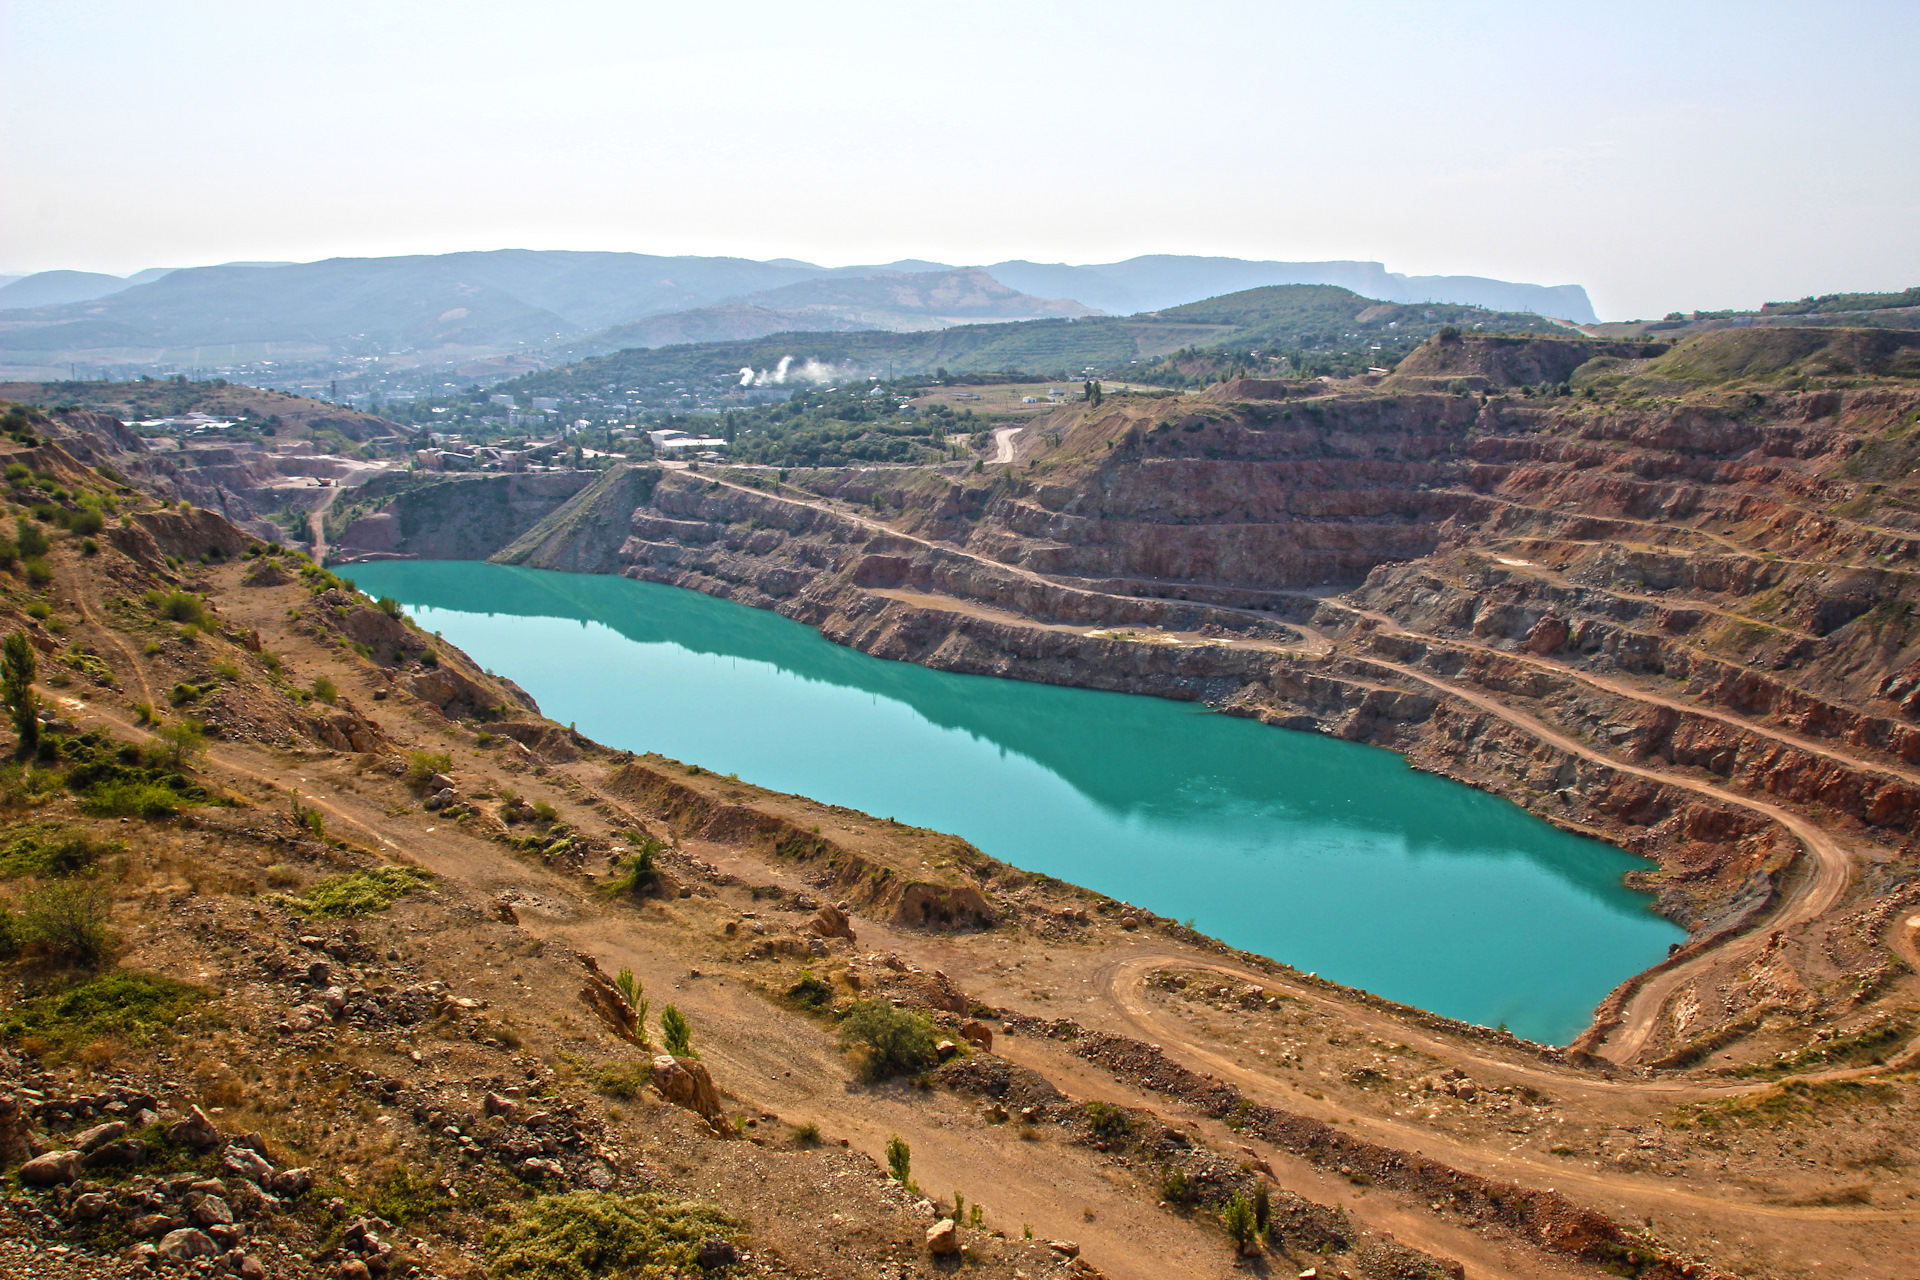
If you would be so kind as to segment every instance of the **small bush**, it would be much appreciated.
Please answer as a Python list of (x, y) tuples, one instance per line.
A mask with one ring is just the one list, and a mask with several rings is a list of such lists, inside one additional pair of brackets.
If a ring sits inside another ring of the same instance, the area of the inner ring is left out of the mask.
[(415, 750), (408, 754), (407, 782), (416, 788), (424, 786), (433, 775), (446, 772), (452, 768), (452, 759), (449, 753), (442, 751)]
[(618, 1099), (627, 1100), (638, 1096), (651, 1079), (651, 1062), (628, 1061), (609, 1065), (599, 1070), (594, 1077), (594, 1087), (600, 1094)]
[(1194, 1195), (1190, 1178), (1185, 1171), (1177, 1167), (1168, 1167), (1162, 1171), (1160, 1188), (1162, 1199), (1176, 1205), (1183, 1205), (1192, 1201)]
[(549, 824), (557, 819), (557, 812), (551, 804), (544, 800), (534, 800), (530, 806), (537, 820)]
[(99, 511), (85, 508), (68, 514), (66, 525), (75, 536), (88, 537), (99, 533), (104, 527), (104, 518)]
[(44, 530), (36, 523), (21, 516), (16, 523), (16, 543), (19, 554), (24, 558), (31, 558), (43, 556), (50, 550), (50, 543)]
[(811, 1147), (818, 1146), (822, 1140), (819, 1126), (816, 1122), (808, 1121), (797, 1125), (793, 1128), (792, 1137), (795, 1144), (804, 1147)]
[(311, 692), (313, 697), (329, 705), (333, 705), (337, 702), (339, 695), (337, 687), (328, 677), (323, 675), (315, 678), (311, 687)]
[(877, 999), (857, 1002), (849, 1009), (841, 1028), (841, 1048), (854, 1052), (859, 1057), (859, 1071), (863, 1079), (873, 1082), (904, 1074), (917, 1074), (938, 1064), (933, 1026), (926, 1018)]
[(432, 882), (433, 874), (411, 866), (391, 864), (385, 866), (329, 877), (317, 883), (296, 898), (288, 900), (289, 904), (317, 917), (353, 916), (386, 910), (401, 897)]
[(403, 609), (398, 601), (390, 597), (381, 596), (375, 603), (378, 610), (396, 621), (403, 617)]
[(144, 594), (143, 601), (162, 619), (179, 623), (200, 624), (205, 616), (205, 604), (195, 593), (179, 590), (165, 592), (150, 590)]
[(204, 748), (205, 726), (199, 721), (188, 717), (173, 721), (159, 727), (156, 734), (163, 744), (162, 758), (174, 769), (181, 768)]
[(105, 956), (114, 941), (109, 927), (110, 901), (102, 888), (89, 882), (53, 881), (37, 886), (23, 896), (20, 903), (19, 938), (23, 945), (36, 947), (55, 959), (71, 963), (94, 964)]
[(507, 1221), (485, 1236), (488, 1280), (595, 1280), (613, 1274), (650, 1280), (694, 1272), (700, 1244), (713, 1237), (730, 1238), (738, 1232), (737, 1224), (711, 1206), (650, 1194), (619, 1196), (593, 1191), (539, 1197), (508, 1209)]
[(799, 980), (785, 992), (788, 997), (802, 1004), (816, 1009), (825, 1007), (832, 1000), (832, 989), (811, 972), (803, 970)]
[(1084, 1110), (1090, 1132), (1101, 1140), (1111, 1141), (1125, 1135), (1131, 1127), (1131, 1121), (1124, 1109), (1096, 1100), (1087, 1103)]
[(35, 588), (47, 586), (53, 579), (52, 571), (46, 560), (38, 555), (23, 560), (22, 564), (28, 583)]

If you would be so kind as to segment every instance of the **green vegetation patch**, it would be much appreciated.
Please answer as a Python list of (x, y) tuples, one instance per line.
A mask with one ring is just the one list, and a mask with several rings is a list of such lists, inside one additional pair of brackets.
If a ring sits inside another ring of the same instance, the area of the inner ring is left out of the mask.
[(59, 828), (34, 828), (16, 836), (0, 853), (0, 878), (12, 879), (29, 876), (47, 878), (75, 876), (92, 870), (103, 857), (120, 851), (121, 846), (96, 840), (85, 832)]
[(1815, 1043), (1769, 1062), (1744, 1065), (1728, 1073), (1741, 1078), (1770, 1077), (1814, 1067), (1852, 1066), (1883, 1062), (1889, 1051), (1905, 1043), (1913, 1031), (1910, 1024), (1898, 1019), (1874, 1024), (1853, 1034)]
[(386, 910), (406, 894), (430, 884), (434, 877), (430, 872), (414, 867), (394, 864), (330, 877), (318, 882), (301, 895), (279, 899), (289, 905), (317, 917), (340, 917), (367, 914)]
[(30, 998), (0, 1018), (0, 1039), (12, 1044), (34, 1039), (57, 1050), (108, 1038), (132, 1045), (148, 1043), (171, 1029), (184, 1015), (205, 1003), (209, 993), (199, 988), (148, 972), (115, 970), (61, 991)]
[(615, 1273), (633, 1280), (667, 1280), (695, 1267), (701, 1242), (717, 1237), (732, 1240), (739, 1226), (712, 1206), (650, 1194), (620, 1196), (590, 1192), (543, 1196), (512, 1209), (506, 1222), (486, 1236), (487, 1272), (490, 1280), (595, 1280)]
[(1759, 1127), (1774, 1128), (1805, 1120), (1828, 1120), (1837, 1113), (1844, 1113), (1865, 1106), (1885, 1106), (1897, 1099), (1899, 1090), (1888, 1084), (1850, 1080), (1832, 1081), (1789, 1080), (1763, 1093), (1684, 1107), (1677, 1114), (1674, 1127), (1707, 1129)]

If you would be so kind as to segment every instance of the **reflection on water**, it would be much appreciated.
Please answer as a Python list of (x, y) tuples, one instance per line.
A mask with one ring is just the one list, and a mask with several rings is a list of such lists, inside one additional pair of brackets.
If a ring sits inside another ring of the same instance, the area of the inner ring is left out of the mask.
[(1390, 752), (1265, 726), (1164, 700), (946, 673), (867, 657), (777, 615), (654, 584), (465, 562), (386, 562), (349, 570), (362, 589), (400, 599), (418, 619), (533, 694), (546, 714), (610, 745), (662, 753), (767, 786), (962, 835), (993, 856), (1185, 919), (1228, 942), (1408, 1003), (1558, 1043), (1579, 1032), (1596, 1002), (1623, 977), (1657, 960), (1682, 932), (1647, 912), (1648, 899), (1623, 887), (1623, 873), (1644, 863), (1610, 847), (1562, 833), (1504, 801), (1412, 770)]

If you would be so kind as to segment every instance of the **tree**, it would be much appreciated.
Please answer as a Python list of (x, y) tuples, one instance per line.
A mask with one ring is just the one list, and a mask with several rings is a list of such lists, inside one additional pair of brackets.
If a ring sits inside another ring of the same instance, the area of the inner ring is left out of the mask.
[(37, 676), (37, 659), (33, 648), (23, 631), (7, 635), (0, 657), (0, 695), (4, 700), (18, 735), (17, 756), (23, 760), (31, 758), (37, 751), (39, 740), (38, 704), (33, 684)]
[(896, 1134), (890, 1137), (885, 1150), (888, 1165), (894, 1179), (904, 1188), (911, 1188), (910, 1173), (911, 1157), (910, 1146)]
[(697, 1053), (691, 1048), (690, 1038), (691, 1034), (690, 1025), (686, 1019), (674, 1005), (668, 1004), (663, 1010), (661, 1017), (661, 1027), (664, 1046), (668, 1053), (677, 1057), (698, 1057)]

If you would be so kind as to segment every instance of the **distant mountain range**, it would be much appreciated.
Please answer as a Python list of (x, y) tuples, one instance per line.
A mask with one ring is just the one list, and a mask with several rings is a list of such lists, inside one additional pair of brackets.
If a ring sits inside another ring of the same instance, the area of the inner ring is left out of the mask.
[(1471, 277), (1409, 277), (1368, 262), (1289, 263), (1162, 255), (1090, 267), (1015, 261), (969, 268), (917, 260), (833, 269), (799, 261), (554, 251), (503, 251), (147, 270), (125, 278), (77, 271), (44, 271), (0, 286), (0, 368), (63, 364), (234, 366), (374, 357), (437, 365), (513, 353), (569, 360), (626, 348), (755, 338), (778, 332), (920, 331), (991, 322), (1149, 312), (1255, 287), (1300, 283), (1337, 285), (1386, 302), (1453, 302), (1590, 323), (1594, 314), (1581, 286), (1538, 286)]

